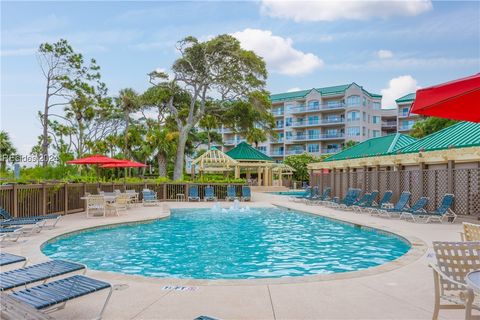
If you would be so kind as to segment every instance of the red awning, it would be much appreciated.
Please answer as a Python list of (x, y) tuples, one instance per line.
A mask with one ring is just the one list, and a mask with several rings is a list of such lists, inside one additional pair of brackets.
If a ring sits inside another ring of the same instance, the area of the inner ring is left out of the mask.
[(417, 90), (415, 100), (411, 108), (411, 113), (444, 118), (476, 122), (480, 122), (480, 73), (475, 75), (434, 86)]
[(94, 164), (109, 164), (121, 162), (123, 160), (114, 159), (101, 155), (95, 155), (91, 156), (79, 159), (68, 161), (66, 162), (69, 164), (79, 164), (83, 165)]
[(103, 168), (118, 168), (137, 167), (146, 167), (146, 165), (138, 162), (127, 160), (120, 160), (120, 162), (116, 163), (111, 163), (100, 166)]

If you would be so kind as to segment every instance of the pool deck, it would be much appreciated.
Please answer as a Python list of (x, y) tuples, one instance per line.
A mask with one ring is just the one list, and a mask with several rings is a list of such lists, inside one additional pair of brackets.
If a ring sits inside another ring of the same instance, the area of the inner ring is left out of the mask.
[[(403, 236), (413, 243), (412, 250), (404, 257), (382, 266), (362, 271), (333, 275), (263, 280), (226, 280), (212, 281), (151, 278), (88, 270), (86, 275), (110, 282), (115, 285), (127, 285), (115, 291), (104, 315), (104, 319), (192, 319), (200, 315), (207, 315), (220, 319), (431, 319), (433, 307), (433, 279), (427, 254), (433, 240), (459, 241), (460, 224), (415, 224), (410, 222), (374, 217), (287, 201), (289, 197), (255, 192), (249, 206), (266, 206), (277, 205), (387, 230)], [(2, 246), (2, 251), (27, 256), (30, 264), (49, 260), (40, 250), (41, 244), (55, 236), (81, 229), (110, 224), (140, 221), (163, 218), (169, 216), (169, 208), (211, 207), (213, 203), (193, 203), (171, 202), (155, 207), (136, 207), (122, 213), (120, 217), (112, 216), (86, 219), (84, 212), (63, 217), (56, 228), (28, 237), (21, 238), (17, 243)], [(97, 316), (107, 292), (101, 292), (68, 302), (66, 308), (50, 315), (59, 319), (90, 319)], [(464, 310), (441, 310), (439, 319), (464, 319)], [(165, 289), (164, 286), (189, 286), (192, 290), (181, 291)], [(226, 208), (232, 204), (220, 203)]]

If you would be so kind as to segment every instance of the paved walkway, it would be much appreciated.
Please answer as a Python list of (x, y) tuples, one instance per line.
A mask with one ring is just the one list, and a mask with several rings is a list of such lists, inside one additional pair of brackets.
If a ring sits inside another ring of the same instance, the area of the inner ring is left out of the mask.
[[(254, 192), (252, 206), (268, 206), (273, 204), (382, 228), (402, 235), (412, 240), (415, 248), (414, 253), (388, 265), (352, 275), (344, 275), (335, 280), (320, 277), (316, 278), (273, 281), (206, 281), (150, 278), (89, 270), (87, 275), (116, 284), (127, 284), (124, 290), (115, 291), (105, 314), (104, 319), (192, 319), (200, 315), (208, 315), (221, 319), (431, 319), (433, 305), (433, 279), (426, 255), (426, 246), (430, 247), (433, 240), (459, 240), (460, 224), (418, 224), (363, 215), (289, 202), (286, 197)], [(120, 217), (86, 219), (83, 213), (66, 216), (59, 222), (59, 226), (52, 230), (46, 230), (19, 243), (3, 247), (2, 251), (25, 255), (33, 263), (48, 260), (40, 251), (40, 246), (51, 237), (75, 230), (103, 224), (162, 218), (168, 216), (170, 207), (188, 207), (211, 206), (211, 203), (167, 203), (157, 207), (136, 207)], [(66, 308), (53, 314), (57, 319), (92, 319), (101, 307), (105, 293), (98, 293), (68, 303)], [(464, 319), (462, 310), (441, 311), (441, 319)], [(195, 287), (194, 291), (164, 290), (165, 285), (181, 285)]]

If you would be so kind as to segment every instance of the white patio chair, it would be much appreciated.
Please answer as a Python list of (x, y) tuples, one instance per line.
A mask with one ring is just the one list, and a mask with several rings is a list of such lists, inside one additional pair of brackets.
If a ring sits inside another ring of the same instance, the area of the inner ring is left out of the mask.
[(472, 289), (468, 288), (465, 282), (465, 277), (469, 272), (480, 269), (480, 242), (433, 242), (433, 247), (436, 259), (436, 263), (430, 263), (434, 274), (435, 296), (435, 303), (433, 319), (437, 319), (440, 309), (466, 309), (465, 319), (473, 319), (472, 314), (472, 309), (480, 310), (480, 304), (479, 297), (475, 295)]
[(118, 217), (119, 215), (119, 211), (122, 210), (126, 210), (128, 209), (128, 205), (130, 201), (130, 197), (128, 194), (124, 193), (118, 195), (113, 203), (107, 203), (106, 208), (107, 206), (107, 209), (113, 210)]
[(106, 202), (103, 195), (91, 195), (87, 197), (86, 214), (88, 219), (89, 215), (90, 216), (91, 211), (98, 211), (102, 212), (104, 217), (105, 217), (106, 213)]

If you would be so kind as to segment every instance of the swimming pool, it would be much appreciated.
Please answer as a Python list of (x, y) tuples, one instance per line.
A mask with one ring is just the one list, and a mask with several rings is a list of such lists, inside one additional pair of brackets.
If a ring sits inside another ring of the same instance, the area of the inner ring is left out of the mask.
[(83, 263), (92, 269), (156, 277), (192, 278), (199, 279), (241, 279), (290, 277), (360, 270), (383, 264), (399, 257), (409, 251), (410, 245), (402, 238), (376, 230), (337, 221), (322, 217), (281, 208), (261, 208), (248, 210), (230, 210), (226, 212), (217, 212), (210, 209), (175, 209), (169, 218), (148, 223), (93, 229), (57, 238), (45, 244), (42, 249), (45, 254), (52, 258), (66, 259)]

